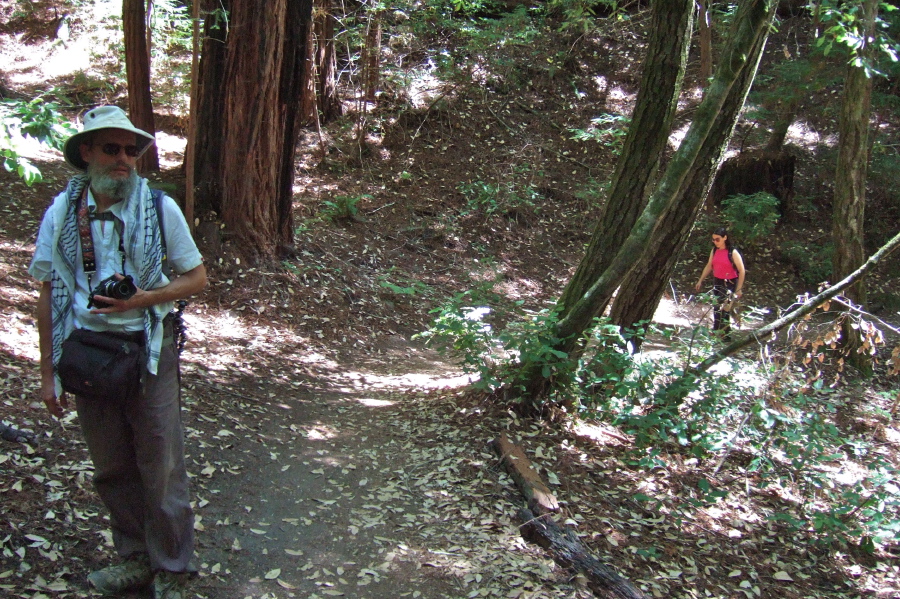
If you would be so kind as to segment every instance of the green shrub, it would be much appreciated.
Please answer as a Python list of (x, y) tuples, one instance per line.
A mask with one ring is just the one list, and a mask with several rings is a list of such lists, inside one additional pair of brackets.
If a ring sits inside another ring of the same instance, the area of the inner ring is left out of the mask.
[(620, 155), (626, 138), (631, 119), (623, 115), (606, 113), (598, 117), (591, 119), (591, 125), (586, 129), (569, 128), (572, 135), (571, 139), (579, 141), (593, 141), (604, 145), (616, 156)]
[(467, 202), (462, 216), (475, 213), (491, 216), (496, 214), (503, 215), (521, 210), (533, 210), (540, 195), (531, 179), (531, 174), (527, 168), (516, 168), (509, 181), (488, 182), (477, 180), (460, 184), (458, 189)]
[(722, 201), (723, 215), (732, 234), (744, 242), (751, 244), (773, 232), (779, 219), (779, 200), (774, 196), (765, 192), (758, 192), (750, 195), (739, 194), (730, 196)]
[(371, 196), (365, 194), (357, 196), (337, 195), (331, 200), (326, 200), (322, 202), (322, 208), (320, 212), (321, 217), (332, 221), (349, 220), (356, 218), (358, 211), (358, 203), (363, 199), (370, 199)]
[(17, 141), (29, 137), (36, 139), (41, 143), (60, 150), (67, 138), (77, 131), (58, 111), (58, 104), (45, 101), (39, 97), (29, 101), (21, 100), (5, 100), (0, 106), (0, 161), (7, 172), (14, 172), (29, 186), (42, 180), (41, 172), (19, 153)]

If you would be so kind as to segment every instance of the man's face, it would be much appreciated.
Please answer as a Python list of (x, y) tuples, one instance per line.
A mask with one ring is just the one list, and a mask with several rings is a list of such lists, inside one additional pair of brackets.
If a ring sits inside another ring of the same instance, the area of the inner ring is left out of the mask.
[(135, 154), (137, 150), (136, 142), (137, 138), (136, 134), (120, 129), (104, 129), (99, 131), (94, 135), (92, 145), (81, 145), (81, 156), (86, 163), (114, 178), (123, 179), (128, 177), (136, 165), (137, 157), (128, 154)]
[(91, 180), (92, 189), (97, 193), (121, 200), (129, 196), (136, 183), (135, 167), (137, 159), (136, 134), (120, 129), (103, 129), (94, 134), (92, 145), (83, 144), (80, 148), (82, 158), (87, 164), (87, 173)]

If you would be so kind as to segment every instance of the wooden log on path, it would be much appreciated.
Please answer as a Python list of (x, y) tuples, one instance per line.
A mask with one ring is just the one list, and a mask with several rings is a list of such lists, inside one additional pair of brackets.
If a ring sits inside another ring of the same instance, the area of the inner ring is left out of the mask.
[(521, 448), (509, 441), (505, 434), (502, 434), (492, 442), (493, 447), (510, 475), (526, 499), (528, 507), (533, 513), (544, 514), (559, 511), (559, 503), (553, 494), (543, 482), (536, 470)]
[(521, 530), (523, 538), (548, 550), (556, 562), (562, 566), (575, 569), (586, 577), (588, 586), (595, 595), (604, 599), (646, 599), (646, 595), (619, 574), (590, 554), (571, 529), (561, 527), (548, 515), (536, 516), (529, 510), (525, 508), (518, 511), (518, 516), (522, 521)]
[(520, 528), (523, 538), (548, 550), (556, 562), (564, 567), (575, 569), (586, 577), (588, 586), (595, 595), (604, 599), (646, 599), (645, 595), (627, 580), (592, 555), (572, 530), (558, 525), (550, 515), (560, 510), (559, 502), (543, 481), (521, 448), (512, 443), (505, 434), (501, 434), (491, 444), (514, 481), (527, 501), (528, 507), (520, 510), (517, 515), (523, 523)]

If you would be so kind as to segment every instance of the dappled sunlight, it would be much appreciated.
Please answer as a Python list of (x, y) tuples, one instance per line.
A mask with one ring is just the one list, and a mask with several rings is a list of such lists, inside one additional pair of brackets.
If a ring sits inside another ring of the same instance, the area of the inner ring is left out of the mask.
[(689, 123), (678, 128), (674, 128), (670, 134), (668, 139), (668, 143), (671, 149), (676, 150), (682, 143), (690, 127)]
[(397, 403), (395, 401), (391, 401), (372, 398), (367, 397), (365, 398), (359, 398), (357, 402), (367, 407), (388, 407), (393, 406)]
[(186, 141), (184, 137), (169, 134), (163, 131), (156, 131), (155, 136), (159, 159), (161, 168), (165, 169), (178, 168), (183, 164), (186, 145)]
[(333, 427), (320, 425), (310, 427), (306, 427), (307, 437), (309, 440), (316, 441), (328, 440), (337, 437), (338, 433)]
[(785, 143), (798, 146), (810, 151), (814, 151), (821, 146), (834, 147), (837, 142), (837, 138), (832, 135), (823, 135), (818, 131), (809, 123), (799, 120), (795, 120), (789, 128)]

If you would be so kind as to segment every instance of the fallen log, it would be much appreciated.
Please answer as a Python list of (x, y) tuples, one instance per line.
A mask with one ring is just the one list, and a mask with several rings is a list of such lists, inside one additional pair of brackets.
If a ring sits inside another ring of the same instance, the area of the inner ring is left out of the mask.
[(595, 595), (604, 599), (646, 599), (644, 594), (612, 569), (591, 555), (572, 530), (560, 526), (552, 519), (551, 514), (560, 510), (559, 502), (543, 481), (521, 448), (512, 443), (504, 433), (490, 443), (526, 500), (528, 507), (520, 510), (517, 515), (523, 523), (520, 528), (523, 538), (549, 550), (554, 560), (563, 567), (575, 569), (586, 577), (588, 586)]
[(586, 577), (588, 586), (595, 595), (604, 599), (646, 599), (645, 595), (627, 580), (589, 553), (572, 530), (561, 528), (549, 515), (535, 516), (529, 509), (523, 508), (517, 514), (523, 523), (520, 527), (523, 538), (548, 550), (556, 562), (564, 567), (575, 569)]
[(533, 513), (542, 514), (559, 511), (559, 503), (553, 494), (543, 482), (536, 470), (521, 448), (510, 442), (506, 435), (501, 433), (492, 443), (493, 448), (500, 458), (506, 469), (526, 499), (528, 507)]

